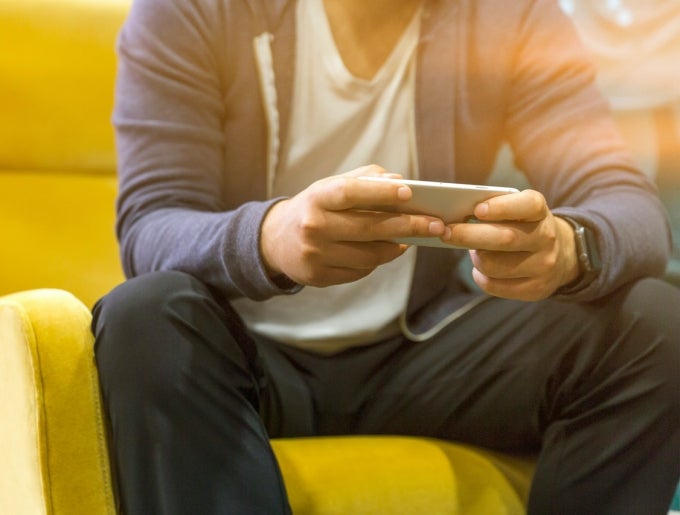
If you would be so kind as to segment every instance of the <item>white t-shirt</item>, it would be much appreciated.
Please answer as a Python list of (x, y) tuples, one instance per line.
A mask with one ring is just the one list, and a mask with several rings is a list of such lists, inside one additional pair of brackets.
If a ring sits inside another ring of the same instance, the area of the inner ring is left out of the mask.
[[(347, 70), (335, 45), (322, 0), (300, 0), (297, 9), (297, 61), (288, 145), (283, 148), (272, 187), (274, 196), (295, 194), (316, 180), (373, 163), (408, 177), (417, 177), (414, 119), (415, 53), (419, 36), (420, 12), (415, 16), (380, 70), (369, 80), (355, 77)], [(233, 305), (252, 330), (281, 342), (323, 353), (331, 353), (351, 346), (366, 344), (399, 332), (398, 317), (406, 307), (415, 261), (415, 249), (411, 248), (399, 258), (380, 267), (367, 277), (351, 283), (323, 288), (306, 287), (296, 295), (275, 297), (262, 303), (240, 298)]]

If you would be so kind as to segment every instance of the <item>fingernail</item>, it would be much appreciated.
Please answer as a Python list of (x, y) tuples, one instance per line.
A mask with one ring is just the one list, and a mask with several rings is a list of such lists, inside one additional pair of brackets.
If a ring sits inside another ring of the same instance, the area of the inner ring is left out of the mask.
[(445, 228), (441, 222), (437, 221), (431, 221), (429, 225), (429, 230), (430, 234), (437, 235), (441, 235), (443, 231)]
[(411, 197), (411, 192), (410, 188), (403, 186), (398, 189), (398, 199), (401, 200), (409, 200)]
[(444, 239), (449, 240), (451, 237), (452, 233), (451, 229), (447, 226), (445, 229), (445, 231), (443, 237)]
[(484, 202), (477, 205), (474, 211), (475, 216), (479, 218), (485, 217), (488, 213), (489, 209), (489, 206), (487, 202)]

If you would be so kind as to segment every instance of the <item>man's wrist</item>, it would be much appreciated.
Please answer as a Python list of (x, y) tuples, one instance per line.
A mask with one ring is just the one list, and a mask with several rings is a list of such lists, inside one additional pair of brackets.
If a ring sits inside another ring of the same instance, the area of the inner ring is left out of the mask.
[(568, 294), (575, 293), (587, 287), (598, 276), (601, 269), (601, 262), (597, 239), (593, 230), (570, 217), (561, 215), (558, 217), (565, 221), (572, 227), (573, 231), (576, 259), (578, 267), (578, 274), (576, 278), (562, 286), (555, 292), (558, 294)]
[(580, 270), (578, 262), (577, 254), (574, 231), (571, 224), (559, 216), (555, 216), (560, 230), (560, 251), (562, 262), (560, 282), (558, 287), (563, 287), (580, 279)]
[(281, 270), (275, 260), (277, 254), (277, 250), (272, 243), (273, 238), (273, 234), (278, 233), (273, 226), (275, 218), (272, 214), (281, 207), (282, 200), (273, 204), (264, 216), (260, 230), (260, 252), (261, 258), (265, 271), (272, 281), (277, 282), (276, 279), (279, 276), (285, 276), (284, 272)]

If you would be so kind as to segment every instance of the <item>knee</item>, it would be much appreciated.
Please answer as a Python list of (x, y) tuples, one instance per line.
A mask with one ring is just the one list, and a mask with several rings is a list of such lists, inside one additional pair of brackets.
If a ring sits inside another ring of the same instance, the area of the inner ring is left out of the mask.
[(92, 330), (96, 338), (97, 351), (110, 342), (115, 342), (117, 347), (128, 347), (132, 345), (138, 345), (139, 341), (152, 342), (159, 340), (157, 336), (169, 321), (171, 313), (177, 310), (180, 305), (195, 302), (209, 293), (201, 283), (189, 275), (179, 272), (159, 272), (141, 276), (128, 280), (115, 288), (94, 306), (93, 311)]
[(182, 360), (187, 358), (190, 342), (185, 330), (193, 315), (211, 302), (207, 288), (193, 277), (180, 272), (159, 272), (133, 278), (118, 286), (96, 304), (93, 310), (92, 330), (95, 336), (95, 356), (103, 393), (115, 391), (119, 394), (137, 397), (155, 390), (161, 391), (168, 388), (176, 375), (181, 372)]
[(680, 422), (680, 289), (664, 281), (656, 279), (644, 279), (632, 285), (626, 295), (622, 310), (625, 334), (633, 335), (634, 347), (637, 356), (629, 362), (630, 366), (641, 371), (647, 385), (651, 386), (660, 409), (666, 411), (669, 422), (673, 421), (677, 428)]
[(627, 288), (622, 310), (625, 316), (634, 318), (650, 326), (655, 327), (658, 331), (676, 339), (680, 338), (680, 315), (680, 289), (663, 280), (651, 278), (647, 278), (634, 283)]
[(99, 335), (112, 328), (133, 328), (138, 331), (142, 330), (149, 325), (154, 325), (163, 321), (168, 303), (174, 302), (195, 292), (208, 295), (206, 288), (197, 280), (191, 276), (180, 272), (155, 272), (130, 279), (119, 285), (97, 302), (93, 309), (93, 317), (92, 328), (95, 335)]

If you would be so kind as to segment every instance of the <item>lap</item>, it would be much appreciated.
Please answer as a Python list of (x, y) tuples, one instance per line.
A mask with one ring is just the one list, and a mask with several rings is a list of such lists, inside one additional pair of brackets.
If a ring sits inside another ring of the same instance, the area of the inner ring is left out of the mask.
[[(146, 327), (157, 344), (149, 349), (149, 357), (135, 361), (141, 366), (160, 363), (152, 354), (179, 356), (177, 352), (166, 353), (178, 321), (169, 320), (164, 338), (159, 338), (159, 324), (168, 312), (197, 323), (206, 306), (213, 314), (204, 325), (212, 326), (212, 336), (203, 338), (205, 353), (250, 368), (251, 388), (261, 390), (261, 413), (271, 436), (361, 433), (384, 433), (423, 435), (457, 440), (509, 451), (538, 449), (547, 425), (580, 406), (574, 399), (587, 397), (588, 392), (627, 386), (643, 368), (659, 382), (677, 375), (680, 292), (657, 280), (643, 280), (623, 288), (607, 298), (588, 305), (551, 300), (529, 303), (492, 298), (475, 308), (427, 342), (414, 343), (400, 337), (329, 356), (318, 356), (254, 337), (260, 360), (250, 354), (254, 348), (228, 306), (220, 315), (215, 301), (203, 285), (183, 274), (155, 274), (130, 281), (103, 300), (95, 312), (100, 317), (124, 329), (125, 337), (115, 339), (118, 343), (129, 340), (132, 347), (142, 344), (141, 329), (130, 322)], [(116, 363), (121, 355), (127, 363), (133, 349), (110, 349)], [(263, 372), (267, 381), (257, 378)], [(208, 332), (195, 325), (197, 332)]]
[[(659, 281), (642, 280), (590, 305), (547, 300), (533, 304), (490, 298), (426, 342), (414, 343), (400, 337), (329, 356), (315, 355), (248, 335), (235, 314), (199, 282), (181, 273), (160, 273), (129, 281), (106, 297), (94, 310), (93, 327), (97, 336), (97, 360), (110, 424), (116, 429), (116, 459), (127, 464), (126, 471), (141, 471), (150, 461), (143, 457), (148, 441), (158, 447), (160, 426), (167, 438), (163, 454), (178, 459), (171, 469), (199, 479), (190, 466), (200, 454), (201, 483), (230, 484), (238, 492), (261, 472), (256, 465), (264, 464), (271, 484), (278, 482), (267, 437), (358, 433), (421, 435), (448, 439), (511, 452), (540, 451), (531, 500), (536, 513), (545, 513), (548, 506), (592, 506), (610, 504), (612, 514), (635, 502), (647, 510), (651, 498), (659, 506), (668, 504), (657, 493), (670, 492), (677, 482), (677, 446), (679, 441), (680, 395), (679, 291)], [(250, 461), (233, 460), (243, 448), (259, 450)], [(610, 490), (624, 477), (633, 495)], [(138, 487), (135, 475), (122, 475)], [(193, 492), (193, 481), (182, 481)], [(651, 492), (642, 501), (639, 492)]]
[[(660, 281), (645, 280), (626, 287), (598, 303), (582, 304), (546, 300), (535, 304), (491, 298), (426, 342), (415, 343), (398, 338), (328, 357), (317, 356), (267, 342), (258, 345), (270, 377), (269, 412), (275, 414), (270, 430), (284, 437), (289, 427), (302, 434), (359, 433), (415, 434), (458, 440), (508, 451), (538, 450), (547, 425), (577, 405), (570, 401), (606, 386), (621, 388), (635, 378), (618, 372), (645, 355), (649, 366), (660, 368), (659, 376), (677, 375), (678, 344), (676, 336), (680, 327), (674, 312), (680, 304), (680, 292)], [(295, 409), (287, 410), (289, 400)]]

